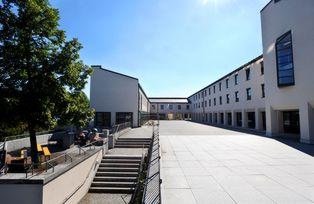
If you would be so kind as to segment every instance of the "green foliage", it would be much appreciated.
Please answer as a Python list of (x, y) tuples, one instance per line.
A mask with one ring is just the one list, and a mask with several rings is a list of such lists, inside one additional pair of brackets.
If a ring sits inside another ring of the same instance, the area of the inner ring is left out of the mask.
[(80, 60), (79, 52), (82, 47), (78, 40), (74, 39), (67, 41), (66, 36), (64, 31), (58, 28), (59, 15), (58, 10), (51, 7), (48, 0), (1, 0), (0, 3), (0, 108), (0, 122), (2, 126), (13, 127), (22, 123), (27, 125), (28, 130), (33, 133), (40, 128), (46, 129), (50, 129), (54, 127), (59, 123), (65, 124), (74, 122), (80, 126), (86, 124), (87, 120), (91, 118), (93, 113), (89, 108), (88, 101), (82, 91), (92, 70)]

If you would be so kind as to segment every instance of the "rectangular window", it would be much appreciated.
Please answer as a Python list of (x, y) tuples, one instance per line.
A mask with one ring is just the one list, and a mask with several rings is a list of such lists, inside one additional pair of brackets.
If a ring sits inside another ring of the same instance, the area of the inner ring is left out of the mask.
[(205, 98), (207, 95), (207, 90), (205, 90)]
[(164, 110), (164, 105), (160, 105), (160, 109), (163, 110)]
[(238, 74), (235, 74), (234, 78), (235, 82), (235, 85), (238, 85)]
[(186, 105), (186, 109), (189, 110), (190, 106), (188, 105)]
[(219, 99), (219, 104), (222, 105), (222, 96), (220, 96)]
[(178, 105), (178, 110), (181, 110), (181, 105)]
[(239, 92), (237, 90), (235, 93), (235, 102), (239, 102)]
[(247, 88), (246, 91), (247, 96), (247, 100), (251, 100), (252, 96), (252, 92), (251, 88)]
[(208, 89), (209, 95), (211, 95), (211, 88)]
[(204, 106), (204, 102), (202, 102), (202, 109)]
[(204, 92), (202, 90), (201, 96), (202, 94), (202, 98), (204, 98)]
[(217, 87), (213, 86), (213, 91), (215, 95), (216, 89), (216, 88)]
[(205, 101), (205, 107), (207, 107), (207, 101)]
[(226, 96), (226, 103), (229, 104), (230, 102), (230, 95), (228, 93)]
[(209, 103), (209, 107), (211, 107), (211, 98), (208, 103)]
[(265, 98), (265, 85), (263, 84), (261, 84), (262, 94), (262, 98)]
[(262, 61), (260, 62), (261, 70), (261, 75), (264, 75), (264, 62)]
[(98, 127), (102, 128), (107, 127), (111, 127), (111, 112), (96, 112), (95, 115), (95, 126)]
[(221, 81), (219, 84), (219, 91), (221, 91)]
[(216, 106), (216, 98), (214, 98), (214, 106)]
[(226, 79), (226, 89), (230, 88), (229, 87), (229, 79)]
[(247, 81), (250, 80), (251, 76), (250, 68), (249, 68), (245, 70), (246, 72), (246, 79)]
[(285, 34), (277, 39), (276, 42), (276, 51), (277, 71), (277, 82), (279, 87), (282, 86), (290, 86), (295, 84), (294, 75), (294, 68), (293, 55), (292, 40), (292, 36), (291, 31), (290, 31)]
[(173, 109), (173, 105), (171, 104), (169, 104), (169, 109), (172, 110)]
[(131, 112), (116, 112), (116, 124), (122, 124), (120, 123), (130, 122), (132, 126), (133, 118), (133, 113)]
[(155, 110), (156, 109), (155, 105), (152, 105), (152, 109)]

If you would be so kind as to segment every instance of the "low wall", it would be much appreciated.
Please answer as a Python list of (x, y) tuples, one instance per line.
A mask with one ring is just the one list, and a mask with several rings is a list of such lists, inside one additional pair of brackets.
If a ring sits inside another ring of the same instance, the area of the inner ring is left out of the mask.
[[(25, 147), (30, 147), (30, 141), (29, 137), (25, 137), (27, 138), (23, 138), (9, 141), (6, 142), (6, 146), (7, 152), (15, 151)], [(47, 144), (48, 140), (52, 135), (53, 134), (43, 134), (45, 135), (41, 135), (37, 136), (37, 143), (40, 144)]]
[(43, 203), (46, 204), (71, 203), (77, 203), (84, 197), (88, 190), (103, 156), (102, 151), (98, 151), (98, 152), (84, 161), (78, 164), (74, 167), (56, 178), (45, 184), (43, 188)]
[(4, 203), (17, 204), (25, 203), (38, 204), (42, 204), (42, 196), (43, 184), (38, 183), (30, 184), (2, 184), (1, 182), (0, 187), (0, 203), (6, 204)]

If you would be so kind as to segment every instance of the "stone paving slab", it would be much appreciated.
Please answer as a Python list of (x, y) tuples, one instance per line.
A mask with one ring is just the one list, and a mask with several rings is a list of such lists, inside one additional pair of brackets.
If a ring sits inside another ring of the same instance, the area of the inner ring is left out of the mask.
[(150, 138), (152, 137), (152, 133), (153, 127), (151, 126), (141, 126), (143, 127), (135, 128), (134, 128), (124, 134), (119, 137), (121, 138)]
[(275, 139), (253, 135), (185, 121), (160, 121), (161, 163), (162, 193), (162, 200), (164, 204), (181, 203), (272, 203), (314, 203), (314, 158), (309, 155)]

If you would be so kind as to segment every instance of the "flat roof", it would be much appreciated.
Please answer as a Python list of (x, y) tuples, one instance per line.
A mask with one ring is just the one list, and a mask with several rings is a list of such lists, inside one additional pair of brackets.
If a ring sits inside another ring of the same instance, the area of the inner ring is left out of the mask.
[(186, 98), (178, 98), (162, 97), (152, 97), (154, 98), (149, 98), (150, 102), (153, 103), (188, 103), (188, 99)]

